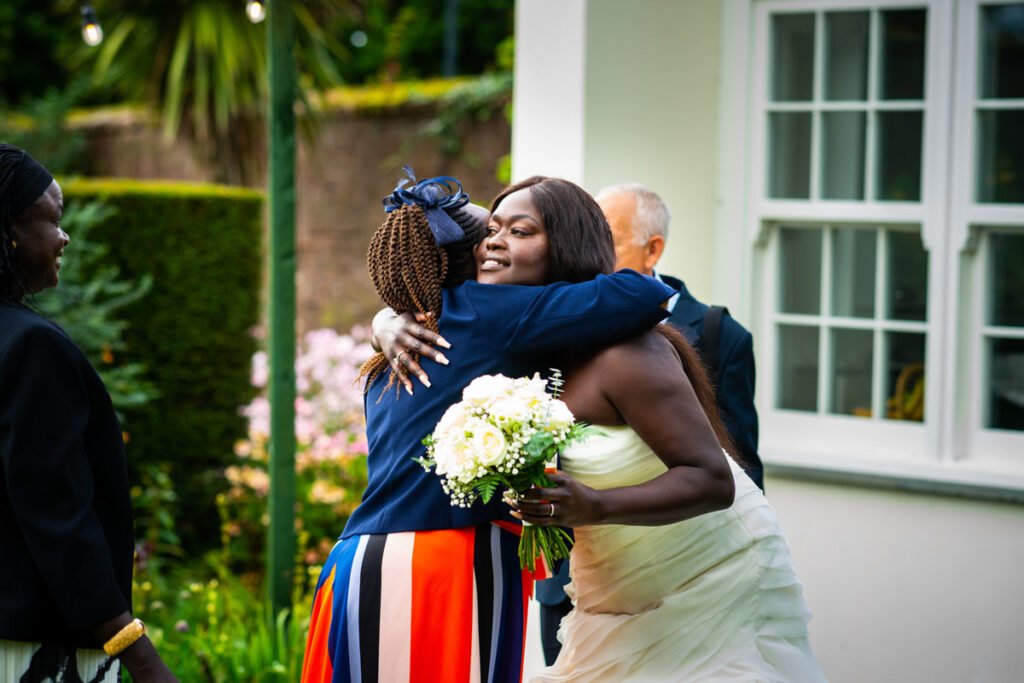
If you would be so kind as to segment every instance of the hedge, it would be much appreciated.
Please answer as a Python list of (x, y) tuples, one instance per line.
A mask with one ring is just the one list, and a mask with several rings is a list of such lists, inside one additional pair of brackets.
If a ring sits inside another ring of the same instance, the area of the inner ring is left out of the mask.
[(126, 279), (136, 280), (147, 274), (152, 275), (152, 290), (140, 301), (125, 309), (127, 348), (120, 361), (144, 363), (159, 395), (144, 407), (126, 413), (129, 461), (134, 472), (149, 463), (169, 465), (179, 503), (188, 513), (178, 516), (178, 530), (189, 545), (204, 546), (217, 540), (216, 494), (224, 488), (220, 471), (233, 460), (234, 442), (245, 435), (245, 422), (238, 409), (251, 400), (250, 364), (257, 342), (252, 333), (260, 318), (263, 194), (252, 190), (209, 185), (121, 180), (71, 179), (62, 183), (66, 203), (99, 200), (115, 210), (114, 216), (91, 230), (90, 240), (110, 246), (109, 258)]

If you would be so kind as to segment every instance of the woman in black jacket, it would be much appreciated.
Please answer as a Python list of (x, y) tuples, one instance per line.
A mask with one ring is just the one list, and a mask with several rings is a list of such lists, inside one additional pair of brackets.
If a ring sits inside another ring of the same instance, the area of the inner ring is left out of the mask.
[(126, 461), (120, 427), (103, 382), (75, 343), (56, 325), (25, 305), (26, 297), (58, 284), (63, 250), (70, 239), (60, 226), (64, 198), (51, 174), (23, 150), (0, 143), (0, 679), (6, 683), (117, 681), (120, 662), (139, 683), (176, 681), (145, 634), (145, 626), (130, 613), (134, 536)]

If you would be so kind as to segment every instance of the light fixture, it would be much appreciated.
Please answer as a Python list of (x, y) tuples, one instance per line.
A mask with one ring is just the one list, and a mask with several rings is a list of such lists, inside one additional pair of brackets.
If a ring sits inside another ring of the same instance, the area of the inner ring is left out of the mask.
[(81, 7), (82, 23), (82, 37), (85, 43), (91, 46), (97, 46), (103, 41), (103, 31), (100, 25), (96, 14), (90, 3), (86, 3)]
[(266, 17), (266, 4), (267, 0), (247, 0), (246, 13), (249, 19), (253, 23), (261, 23)]

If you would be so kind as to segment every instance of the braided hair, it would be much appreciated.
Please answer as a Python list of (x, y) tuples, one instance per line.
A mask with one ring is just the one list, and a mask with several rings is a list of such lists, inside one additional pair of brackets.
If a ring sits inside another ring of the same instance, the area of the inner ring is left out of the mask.
[(14, 250), (13, 215), (11, 215), (10, 188), (16, 171), (21, 161), (23, 151), (11, 145), (0, 144), (0, 300), (9, 303), (21, 303), (27, 290), (21, 271), (17, 264), (16, 255)]
[[(378, 294), (386, 305), (398, 313), (428, 314), (424, 326), (439, 333), (438, 322), (442, 307), (442, 288), (454, 286), (474, 277), (476, 272), (475, 249), (486, 231), (485, 223), (463, 209), (464, 203), (440, 209), (462, 230), (461, 238), (439, 246), (427, 209), (419, 203), (403, 203), (392, 208), (384, 221), (371, 238), (367, 260), (369, 273)], [(397, 377), (384, 354), (378, 352), (364, 363), (359, 372), (359, 378), (366, 377), (365, 391), (376, 377), (386, 370), (390, 370), (386, 391), (393, 386), (398, 393)], [(411, 352), (412, 359), (418, 359), (419, 354)]]

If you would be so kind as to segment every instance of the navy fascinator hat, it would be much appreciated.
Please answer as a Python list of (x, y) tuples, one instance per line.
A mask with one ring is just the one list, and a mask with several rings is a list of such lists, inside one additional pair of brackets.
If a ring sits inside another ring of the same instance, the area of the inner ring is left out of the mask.
[(443, 246), (464, 240), (465, 236), (463, 229), (447, 212), (463, 207), (470, 202), (469, 195), (464, 192), (461, 184), (456, 178), (449, 176), (438, 176), (417, 181), (411, 168), (407, 165), (402, 167), (408, 177), (401, 180), (391, 194), (382, 199), (387, 214), (405, 205), (419, 206), (424, 210), (432, 233), (438, 245)]

